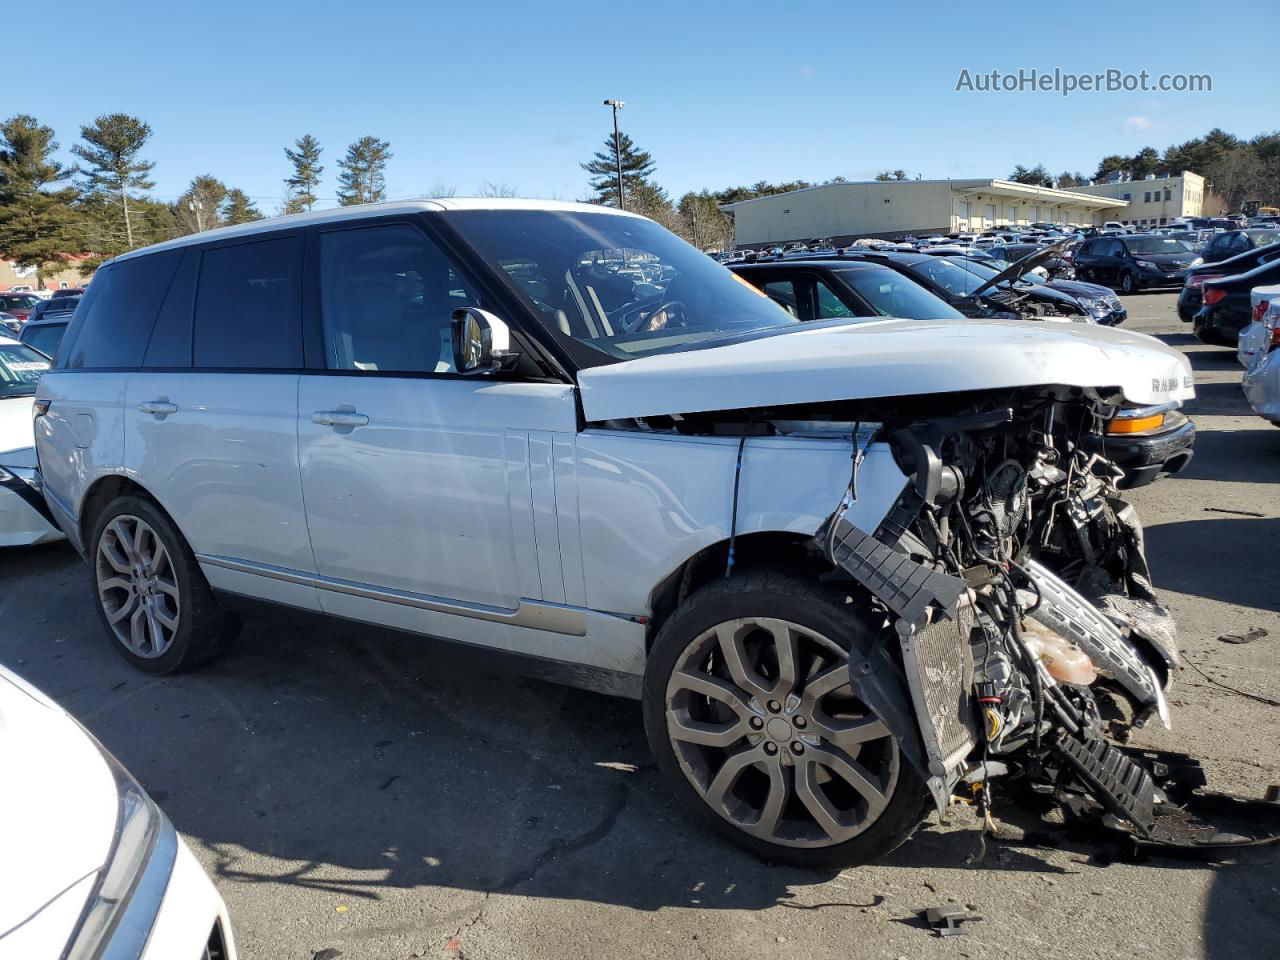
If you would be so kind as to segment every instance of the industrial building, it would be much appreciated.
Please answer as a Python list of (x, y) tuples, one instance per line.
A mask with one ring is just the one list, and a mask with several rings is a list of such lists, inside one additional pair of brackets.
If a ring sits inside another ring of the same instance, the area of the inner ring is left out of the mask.
[(1168, 224), (1177, 218), (1202, 216), (1205, 182), (1203, 177), (1190, 171), (1182, 171), (1179, 175), (1157, 178), (1152, 176), (1142, 180), (1117, 180), (1073, 188), (1075, 191), (1101, 197), (1109, 197), (1123, 201), (1127, 206), (1121, 215), (1108, 218), (1146, 228)]
[(1087, 226), (1120, 219), (1128, 201), (1077, 189), (1063, 190), (997, 179), (969, 179), (961, 180), (927, 180), (838, 182), (726, 204), (720, 208), (734, 220), (736, 246), (745, 247), (827, 237), (840, 244), (859, 237), (897, 238), (904, 235), (983, 230), (1005, 225), (1028, 225), (1035, 222)]

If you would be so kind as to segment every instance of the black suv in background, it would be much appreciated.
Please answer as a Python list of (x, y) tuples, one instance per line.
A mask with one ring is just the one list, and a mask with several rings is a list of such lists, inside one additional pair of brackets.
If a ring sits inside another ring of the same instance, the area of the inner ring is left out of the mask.
[(1094, 238), (1085, 242), (1076, 253), (1074, 259), (1076, 279), (1107, 285), (1127, 294), (1150, 287), (1183, 285), (1188, 269), (1200, 263), (1198, 256), (1177, 238), (1165, 235), (1140, 234)]
[[(1251, 248), (1228, 259), (1205, 263), (1188, 270), (1185, 283), (1179, 295), (1177, 306), (1178, 317), (1185, 322), (1192, 322), (1203, 303), (1202, 286), (1207, 282), (1246, 273), (1258, 266), (1280, 258), (1280, 242)], [(1262, 231), (1274, 233), (1278, 231)]]

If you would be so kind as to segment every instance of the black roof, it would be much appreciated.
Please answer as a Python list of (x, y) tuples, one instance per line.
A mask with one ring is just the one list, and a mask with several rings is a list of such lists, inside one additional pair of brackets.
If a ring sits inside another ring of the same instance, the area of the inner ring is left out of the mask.
[(783, 270), (796, 267), (796, 265), (822, 267), (837, 269), (863, 269), (880, 265), (868, 261), (857, 254), (844, 257), (827, 255), (807, 257), (793, 257), (755, 261), (736, 262), (725, 265), (732, 270), (746, 267), (755, 270), (762, 269), (772, 269)]

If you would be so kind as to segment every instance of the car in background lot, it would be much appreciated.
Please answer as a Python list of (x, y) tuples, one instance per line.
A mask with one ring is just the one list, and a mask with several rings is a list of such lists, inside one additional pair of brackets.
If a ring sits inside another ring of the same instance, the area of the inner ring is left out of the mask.
[(901, 273), (883, 265), (846, 259), (814, 260), (807, 259), (730, 265), (731, 272), (747, 280), (801, 321), (849, 318), (963, 319), (963, 315), (943, 300)]
[(80, 297), (86, 292), (86, 288), (82, 287), (67, 287), (54, 290), (51, 294), (49, 300), (58, 300), (67, 297)]
[(32, 429), (32, 406), (39, 379), (50, 366), (49, 358), (38, 351), (9, 338), (0, 336), (0, 547), (23, 546), (63, 539), (63, 534), (56, 524), (41, 494)]
[(1177, 314), (1183, 322), (1191, 322), (1203, 303), (1202, 290), (1204, 282), (1245, 273), (1264, 263), (1280, 258), (1280, 244), (1270, 244), (1251, 248), (1228, 259), (1211, 263), (1207, 262), (1189, 269), (1177, 302)]
[(55, 355), (64, 334), (73, 316), (72, 312), (56, 312), (45, 316), (37, 320), (30, 321), (23, 326), (18, 338), (22, 343), (30, 346), (51, 358)]
[(1260, 350), (1268, 349), (1271, 332), (1269, 326), (1271, 301), (1280, 298), (1280, 286), (1260, 286), (1253, 289), (1250, 294), (1251, 306), (1251, 320), (1240, 333), (1237, 345), (1237, 358), (1241, 365), (1247, 369)]
[(227, 910), (211, 882), (163, 812), (117, 760), (55, 701), (0, 665), (0, 755), (4, 756), (5, 788), (0, 794), (0, 822), (5, 823), (4, 862), (0, 877), (0, 956), (17, 960), (91, 958), (145, 960), (235, 960), (236, 952)]
[(40, 302), (33, 307), (26, 320), (27, 324), (44, 318), (62, 314), (69, 315), (74, 312), (81, 299), (80, 294), (61, 298), (52, 298)]
[[(1067, 279), (1042, 279), (1033, 274), (1027, 274), (1025, 280), (1073, 298), (1095, 322), (1105, 326), (1117, 326), (1127, 320), (1127, 311), (1115, 293), (1109, 288), (1102, 285)], [(1000, 270), (1009, 267), (1007, 263), (999, 260), (989, 261), (978, 258), (964, 257), (962, 265), (976, 272), (985, 279), (990, 279)]]
[(1077, 279), (1106, 285), (1125, 293), (1132, 293), (1145, 288), (1182, 285), (1189, 268), (1199, 264), (1200, 260), (1184, 243), (1173, 237), (1150, 234), (1093, 238), (1085, 242), (1073, 257)]
[(29, 293), (0, 293), (0, 310), (15, 316), (23, 323), (27, 320), (32, 310), (39, 304), (44, 302), (38, 297)]
[[(1251, 352), (1242, 381), (1242, 391), (1255, 413), (1275, 426), (1280, 426), (1280, 286), (1266, 288), (1260, 303), (1261, 309), (1260, 316), (1251, 323), (1241, 338), (1242, 359), (1247, 339)], [(1255, 297), (1263, 291), (1254, 290)]]
[(16, 336), (21, 329), (22, 325), (22, 321), (18, 316), (6, 312), (0, 311), (0, 325), (11, 334)]
[(1255, 229), (1234, 230), (1216, 234), (1207, 242), (1202, 251), (1203, 260), (1208, 264), (1226, 260), (1259, 247), (1271, 245), (1280, 242), (1280, 231), (1269, 229)]
[(1203, 283), (1203, 304), (1193, 319), (1193, 332), (1203, 343), (1235, 347), (1237, 345), (1240, 333), (1252, 320), (1253, 303), (1251, 293), (1256, 288), (1280, 283), (1280, 260), (1271, 260), (1245, 273)]

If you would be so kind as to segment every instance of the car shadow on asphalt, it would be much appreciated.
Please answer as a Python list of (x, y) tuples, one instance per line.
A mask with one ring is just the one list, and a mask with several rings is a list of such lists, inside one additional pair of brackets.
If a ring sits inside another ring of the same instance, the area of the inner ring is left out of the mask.
[(1178, 483), (1186, 479), (1217, 481), (1227, 483), (1280, 483), (1280, 431), (1258, 419), (1259, 428), (1232, 430), (1204, 430), (1197, 433), (1194, 446), (1195, 454), (1190, 463), (1170, 481), (1159, 481)]
[[(1260, 610), (1280, 612), (1280, 585), (1275, 576), (1275, 558), (1280, 555), (1280, 517), (1225, 517), (1206, 514), (1206, 518), (1147, 527), (1145, 532), (1148, 555), (1152, 562), (1153, 577), (1163, 590), (1169, 590)], [(1240, 558), (1250, 558), (1250, 562), (1242, 562)]]

